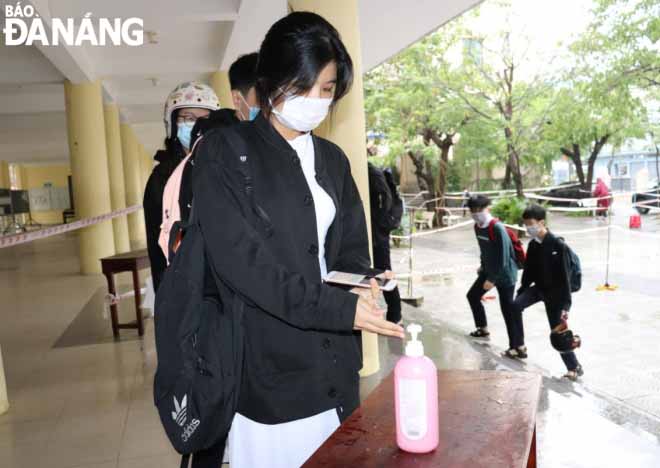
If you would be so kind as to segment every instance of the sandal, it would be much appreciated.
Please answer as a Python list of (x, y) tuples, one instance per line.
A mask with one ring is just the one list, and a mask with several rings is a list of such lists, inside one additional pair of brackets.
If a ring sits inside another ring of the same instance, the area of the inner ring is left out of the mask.
[(477, 329), (468, 335), (474, 338), (487, 338), (490, 336), (490, 332), (487, 331), (482, 328), (477, 328)]
[(518, 352), (515, 348), (511, 348), (501, 353), (502, 357), (506, 357), (512, 359), (518, 359), (519, 357)]
[(518, 348), (511, 348), (503, 352), (501, 356), (506, 357), (513, 359), (526, 359), (528, 356), (526, 347), (522, 347)]
[(579, 379), (578, 378), (584, 375), (583, 367), (579, 364), (577, 368), (573, 370), (569, 370), (563, 377), (574, 382), (575, 382)]

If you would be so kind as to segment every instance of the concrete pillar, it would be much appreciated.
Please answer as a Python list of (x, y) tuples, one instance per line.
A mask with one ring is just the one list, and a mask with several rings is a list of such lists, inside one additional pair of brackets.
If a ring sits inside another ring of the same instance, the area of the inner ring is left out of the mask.
[[(126, 207), (125, 185), (123, 167), (121, 139), (119, 121), (119, 113), (117, 105), (113, 104), (104, 105), (104, 114), (106, 141), (110, 185), (111, 205), (112, 212)], [(117, 253), (122, 253), (130, 251), (130, 246), (127, 216), (116, 217), (112, 220), (114, 236), (115, 249)]]
[[(336, 109), (326, 121), (317, 133), (337, 144), (347, 155), (351, 163), (352, 174), (358, 187), (364, 205), (367, 218), (367, 226), (370, 226), (369, 191), (368, 179), (363, 85), (362, 74), (358, 0), (290, 0), (289, 4), (294, 11), (310, 11), (321, 15), (337, 29), (352, 59), (354, 67), (354, 79), (352, 89), (339, 103)], [(376, 373), (380, 368), (377, 336), (370, 333), (363, 333), (363, 348), (364, 366), (360, 375), (367, 376)]]
[(140, 168), (141, 176), (142, 192), (144, 195), (144, 190), (149, 177), (150, 176), (154, 166), (153, 163), (153, 159), (152, 155), (148, 153), (144, 146), (141, 144), (139, 145), (140, 155)]
[[(104, 118), (103, 101), (100, 81), (75, 84), (65, 80), (65, 101), (74, 197), (77, 218), (85, 218), (105, 214), (111, 211), (110, 189)], [(114, 237), (112, 222), (108, 220), (83, 229), (79, 231), (81, 272), (85, 274), (100, 273), (102, 268), (98, 259), (115, 254)]]
[(7, 161), (0, 161), (0, 188), (9, 189), (10, 187), (9, 164)]
[(12, 173), (14, 178), (15, 184), (15, 190), (24, 190), (25, 184), (23, 177), (23, 166), (19, 164), (9, 164), (10, 181), (11, 179)]
[(6, 383), (4, 371), (1, 348), (0, 350), (0, 415), (1, 415), (7, 412), (9, 408), (9, 404)]
[(210, 85), (213, 89), (218, 97), (222, 108), (227, 108), (234, 109), (231, 93), (228, 71), (215, 71), (210, 78)]
[[(137, 139), (130, 125), (124, 122), (120, 126), (125, 187), (126, 199), (126, 206), (141, 205), (143, 200), (143, 188), (141, 180), (140, 163)], [(132, 249), (144, 248), (146, 245), (146, 235), (143, 210), (139, 210), (128, 215), (128, 224), (130, 244)]]

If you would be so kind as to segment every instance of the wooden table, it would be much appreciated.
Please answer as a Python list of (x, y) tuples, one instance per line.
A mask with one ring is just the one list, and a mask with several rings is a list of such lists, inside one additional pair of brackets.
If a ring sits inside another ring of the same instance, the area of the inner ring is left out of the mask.
[(536, 416), (541, 386), (541, 377), (536, 374), (520, 372), (474, 371), (440, 371), (438, 375), (440, 432), (440, 442), (438, 448), (430, 454), (420, 455), (403, 452), (396, 445), (393, 374), (386, 378), (368, 397), (363, 403), (317, 451), (303, 467), (379, 467), (501, 468), (536, 468)]
[(115, 338), (119, 338), (119, 329), (137, 329), (140, 337), (144, 335), (144, 327), (141, 309), (141, 290), (138, 270), (149, 268), (150, 264), (146, 248), (126, 253), (119, 254), (101, 259), (102, 271), (107, 280), (109, 293), (116, 297), (116, 289), (114, 279), (114, 274), (128, 271), (132, 272), (133, 280), (133, 284), (135, 295), (136, 321), (128, 323), (118, 323), (117, 305), (115, 300), (110, 305), (113, 334)]

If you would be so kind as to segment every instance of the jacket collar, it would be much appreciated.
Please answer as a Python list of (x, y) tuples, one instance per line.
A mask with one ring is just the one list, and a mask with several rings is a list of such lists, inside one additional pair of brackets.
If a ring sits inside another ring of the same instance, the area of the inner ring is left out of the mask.
[[(254, 121), (254, 125), (265, 141), (272, 145), (281, 151), (295, 154), (295, 151), (282, 135), (279, 133), (265, 116), (260, 112)], [(317, 175), (317, 181), (326, 191), (333, 190), (330, 194), (337, 204), (337, 196), (333, 189), (330, 189), (330, 185), (327, 180), (326, 167), (323, 149), (318, 137), (312, 132), (312, 138), (314, 146), (315, 158), (315, 168)]]
[(291, 146), (279, 133), (265, 117), (261, 111), (254, 120), (254, 125), (265, 141), (274, 146), (281, 151), (289, 153), (295, 153), (295, 151)]

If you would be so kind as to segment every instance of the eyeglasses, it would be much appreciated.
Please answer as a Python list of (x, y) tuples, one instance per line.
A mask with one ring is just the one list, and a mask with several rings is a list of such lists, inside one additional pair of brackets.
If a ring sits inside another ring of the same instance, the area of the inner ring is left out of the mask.
[(187, 125), (194, 125), (198, 118), (198, 117), (190, 115), (185, 115), (187, 116), (178, 116), (176, 120), (176, 124), (181, 124), (185, 123)]

